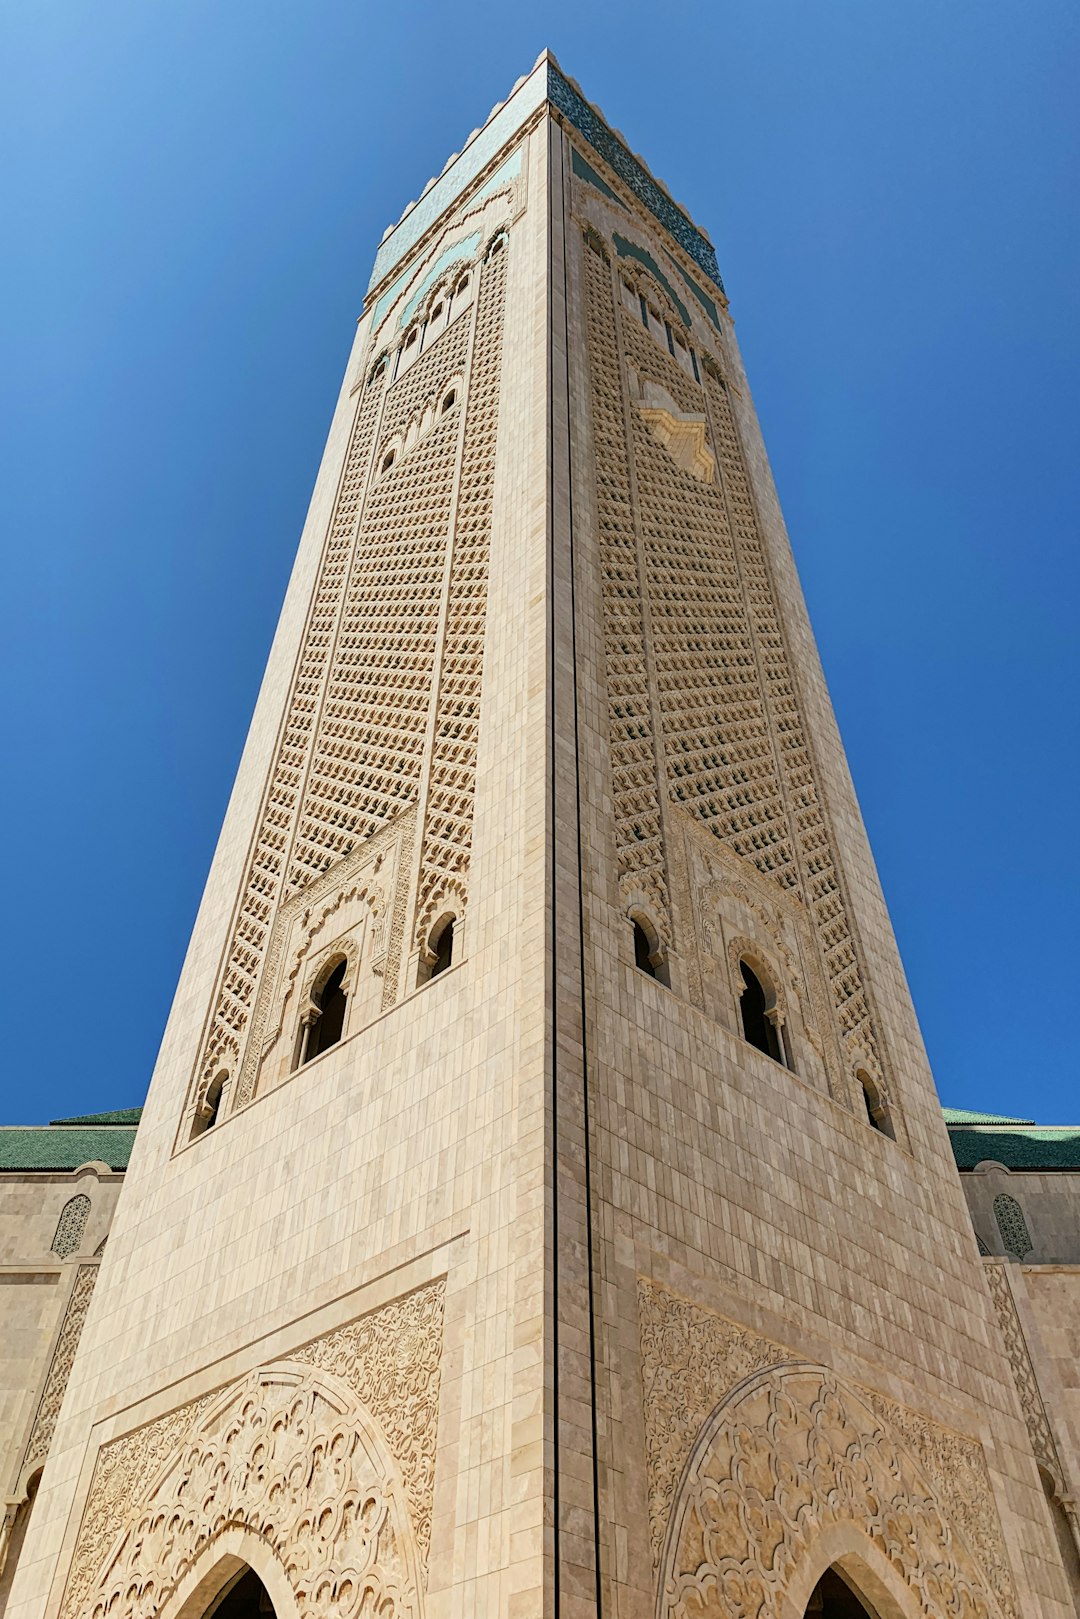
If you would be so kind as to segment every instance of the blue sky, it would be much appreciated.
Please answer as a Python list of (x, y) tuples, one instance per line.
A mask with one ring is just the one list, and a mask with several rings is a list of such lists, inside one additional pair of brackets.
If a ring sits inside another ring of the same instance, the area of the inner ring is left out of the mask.
[(1078, 195), (1080, 10), (1063, 0), (729, 0), (691, 10), (633, 3), (376, 7), (333, 0), (11, 4), (0, 5), (7, 243), (0, 265), (4, 337), (0, 502), (8, 608), (2, 651), (6, 723), (5, 1121), (134, 1104), (143, 1098), (250, 714), (374, 252), (382, 232), (546, 44), (714, 238), (849, 756), (943, 1100), (1077, 1123), (1077, 518), (1080, 505), (1080, 300)]

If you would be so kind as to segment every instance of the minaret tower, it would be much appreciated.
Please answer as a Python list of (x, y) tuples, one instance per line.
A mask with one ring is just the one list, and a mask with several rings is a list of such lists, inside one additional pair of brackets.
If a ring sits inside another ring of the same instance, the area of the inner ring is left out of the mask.
[(265, 677), (11, 1591), (15, 1619), (577, 1619), (1064, 1619), (1075, 1612), (832, 714), (710, 241), (546, 53), (381, 241)]

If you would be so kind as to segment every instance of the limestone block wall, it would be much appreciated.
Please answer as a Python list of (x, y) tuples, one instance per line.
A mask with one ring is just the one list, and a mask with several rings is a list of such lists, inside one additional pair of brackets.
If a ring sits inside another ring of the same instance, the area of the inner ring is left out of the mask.
[(4, 1500), (0, 1539), (0, 1612), (6, 1601), (37, 1485), (51, 1443), (61, 1403), (97, 1277), (100, 1255), (110, 1229), (122, 1177), (102, 1164), (87, 1164), (75, 1173), (7, 1173), (0, 1177), (0, 1470)]
[[(589, 1298), (596, 1422), (577, 1450), (592, 1475), (593, 1544), (581, 1546), (580, 1579), (596, 1571), (607, 1601), (621, 1613), (800, 1615), (816, 1579), (833, 1558), (889, 1613), (942, 1613), (954, 1601), (977, 1613), (1060, 1615), (1073, 1610), (1023, 1416), (996, 1327), (939, 1107), (842, 752), (727, 310), (609, 172), (582, 171), (568, 130), (556, 158), (563, 179), (561, 233), (568, 366), (562, 380), (572, 491), (558, 535), (574, 585), (578, 771), (561, 798), (565, 866), (585, 849), (579, 904), (558, 944), (581, 1036), (574, 1053), (585, 1098), (593, 1271)], [(742, 1038), (736, 965), (743, 959), (774, 975), (774, 1014), (792, 1036), (787, 1062), (775, 1061)], [(858, 1454), (863, 1483), (824, 1487), (805, 1457)], [(636, 966), (633, 921), (647, 922), (665, 983)], [(876, 1466), (909, 1479), (884, 1512), (870, 1478)], [(871, 1126), (866, 1098), (884, 1108), (891, 1135)], [(917, 1527), (897, 1534), (895, 1512)]]
[[(197, 1619), (245, 1564), (260, 1574), (279, 1619), (319, 1615), (800, 1619), (822, 1569), (840, 1565), (885, 1619), (1063, 1619), (1071, 1602), (1032, 1437), (970, 1224), (820, 671), (723, 294), (704, 238), (545, 58), (388, 236), (354, 344), (274, 645), (9, 1600), (17, 1619)], [(759, 974), (774, 1056), (745, 1039), (742, 966)], [(332, 974), (345, 996), (341, 1039), (305, 1061)], [(450, 964), (436, 948), (453, 922)]]
[[(10, 1599), (11, 1614), (175, 1613), (211, 1600), (244, 1561), (261, 1573), (279, 1613), (507, 1612), (541, 1600), (549, 1462), (544, 1449), (545, 1012), (546, 324), (545, 143), (526, 127), (423, 241), (359, 324), (287, 599), (149, 1094), (132, 1163)], [(342, 1041), (297, 1069), (293, 1038), (334, 952), (345, 962), (349, 1011)], [(452, 966), (428, 980), (430, 926), (449, 913), (456, 923)]]
[(1013, 1171), (989, 1160), (961, 1177), (974, 1228), (983, 1247), (991, 1254), (1007, 1254), (1032, 1264), (1080, 1265), (1080, 1174), (1067, 1171)]

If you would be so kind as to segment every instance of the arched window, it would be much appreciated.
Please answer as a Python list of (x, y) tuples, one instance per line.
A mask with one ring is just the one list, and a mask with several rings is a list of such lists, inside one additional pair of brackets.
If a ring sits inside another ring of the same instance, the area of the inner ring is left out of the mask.
[(395, 450), (391, 450), (384, 456), (380, 471), (384, 472), (388, 471), (394, 463), (396, 456)]
[(993, 1212), (1005, 1251), (1022, 1261), (1034, 1247), (1021, 1206), (1014, 1198), (1003, 1193), (994, 1197)]
[(227, 1070), (216, 1075), (207, 1088), (204, 1106), (197, 1111), (190, 1138), (194, 1139), (212, 1129), (219, 1121), (225, 1090), (229, 1078)]
[(405, 352), (409, 352), (416, 343), (419, 335), (419, 329), (415, 326), (410, 332), (405, 342), (404, 347)]
[(225, 1587), (205, 1613), (204, 1619), (274, 1619), (275, 1610), (268, 1592), (256, 1573), (249, 1567), (245, 1566)]
[(78, 1194), (66, 1202), (61, 1212), (50, 1250), (64, 1260), (77, 1252), (81, 1244), (91, 1206), (91, 1199), (86, 1194)]
[(431, 312), (429, 319), (432, 324), (439, 319), (443, 312), (444, 306), (441, 300), (434, 307)]
[(1056, 1483), (1047, 1471), (1040, 1465), (1039, 1476), (1045, 1493), (1060, 1557), (1068, 1576), (1071, 1590), (1080, 1591), (1080, 1559), (1068, 1516), (1062, 1504)]
[(873, 1611), (865, 1605), (847, 1580), (833, 1567), (824, 1573), (812, 1592), (804, 1611), (806, 1619), (873, 1619)]
[(369, 375), (368, 382), (369, 387), (384, 375), (388, 367), (388, 358), (384, 353), (375, 363)]
[(454, 921), (452, 917), (447, 919), (431, 942), (431, 949), (436, 959), (431, 967), (430, 977), (434, 977), (452, 965), (453, 949)]
[(441, 408), (441, 413), (445, 414), (452, 408), (456, 401), (456, 389), (451, 389), (445, 396), (442, 401)]
[(455, 289), (455, 296), (459, 296), (467, 291), (469, 287), (469, 275), (464, 275), (459, 280)]
[(342, 987), (347, 968), (347, 960), (341, 959), (333, 968), (320, 990), (315, 991), (312, 998), (319, 1010), (314, 1020), (309, 1026), (303, 1058), (305, 1062), (318, 1056), (340, 1041), (344, 1027), (347, 997)]
[(208, 1111), (205, 1122), (204, 1129), (210, 1129), (218, 1122), (225, 1084), (227, 1076), (223, 1073), (218, 1075), (208, 1089), (206, 1098)]
[(887, 1103), (883, 1100), (879, 1089), (865, 1070), (858, 1070), (856, 1077), (862, 1093), (868, 1121), (872, 1128), (895, 1141), (895, 1132)]
[(740, 1002), (740, 1007), (744, 1037), (749, 1044), (778, 1062), (783, 1063), (785, 1059), (781, 1047), (779, 1031), (775, 1022), (767, 1013), (768, 998), (760, 979), (744, 959), (739, 963), (744, 987)]
[(449, 968), (453, 962), (456, 920), (453, 914), (444, 914), (433, 926), (429, 935), (426, 948), (421, 951), (417, 977), (418, 986), (424, 984)]
[(631, 916), (635, 963), (638, 969), (670, 988), (667, 964), (659, 937), (647, 918), (640, 916)]

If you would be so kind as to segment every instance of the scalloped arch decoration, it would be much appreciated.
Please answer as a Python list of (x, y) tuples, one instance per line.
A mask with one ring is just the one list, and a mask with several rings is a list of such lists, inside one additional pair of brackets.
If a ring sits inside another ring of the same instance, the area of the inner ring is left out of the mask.
[(945, 1515), (920, 1467), (864, 1396), (820, 1366), (787, 1363), (752, 1373), (725, 1398), (699, 1430), (677, 1488), (662, 1554), (656, 1619), (786, 1619), (807, 1581), (807, 1565), (817, 1566), (821, 1541), (855, 1531), (910, 1594), (910, 1612), (934, 1619), (963, 1614), (966, 1619), (1015, 1619), (1015, 1606), (998, 1601), (961, 1534)]
[(303, 1363), (286, 1361), (258, 1369), (206, 1405), (195, 1424), (168, 1457), (111, 1550), (82, 1613), (86, 1619), (147, 1619), (167, 1606), (211, 1547), (237, 1529), (259, 1540), (282, 1568), (302, 1615), (332, 1612), (340, 1619), (421, 1619), (422, 1604), (419, 1556), (403, 1481), (378, 1424), (342, 1381)]

